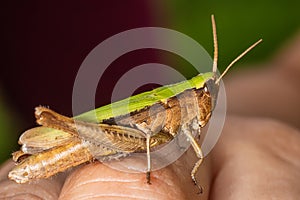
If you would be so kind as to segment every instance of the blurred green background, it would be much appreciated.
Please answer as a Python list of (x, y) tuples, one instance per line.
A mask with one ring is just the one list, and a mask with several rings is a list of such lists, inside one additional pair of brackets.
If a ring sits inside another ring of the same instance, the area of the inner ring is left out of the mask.
[[(288, 0), (282, 1), (273, 1), (269, 0), (261, 1), (256, 0), (248, 1), (226, 0), (228, 1), (204, 1), (194, 0), (186, 1), (174, 0), (172, 1), (145, 1), (145, 5), (149, 9), (153, 26), (161, 26), (179, 31), (197, 40), (209, 53), (213, 52), (212, 30), (211, 27), (210, 15), (214, 14), (216, 19), (219, 45), (219, 70), (222, 71), (237, 55), (251, 44), (261, 38), (265, 41), (262, 44), (239, 62), (241, 64), (267, 61), (279, 50), (282, 45), (296, 34), (300, 27), (300, 13), (299, 15), (300, 2)], [(12, 152), (18, 149), (17, 142), (17, 137), (22, 131), (22, 120), (18, 115), (16, 109), (8, 101), (4, 92), (0, 89), (0, 161), (6, 160)], [(233, 69), (238, 71), (238, 68)]]
[(283, 1), (275, 1), (267, 0), (261, 1), (257, 0), (251, 1), (240, 1), (236, 0), (218, 1), (181, 1), (177, 0), (169, 4), (166, 2), (164, 8), (168, 8), (167, 13), (170, 17), (171, 26), (167, 28), (173, 28), (186, 34), (198, 41), (211, 55), (213, 51), (212, 31), (210, 19), (211, 14), (215, 15), (217, 26), (219, 49), (219, 70), (223, 71), (226, 66), (242, 51), (251, 44), (261, 38), (263, 39), (263, 43), (238, 63), (262, 62), (267, 60), (289, 39), (295, 35), (300, 26), (300, 15), (299, 10), (300, 6), (300, 2), (291, 0)]

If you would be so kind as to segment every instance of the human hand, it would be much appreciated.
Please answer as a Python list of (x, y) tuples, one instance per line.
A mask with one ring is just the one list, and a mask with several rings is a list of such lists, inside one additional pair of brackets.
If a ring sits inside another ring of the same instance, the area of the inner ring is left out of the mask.
[(185, 153), (181, 158), (171, 165), (161, 170), (152, 172), (151, 177), (152, 185), (146, 184), (145, 174), (126, 173), (114, 170), (98, 162), (85, 165), (73, 171), (66, 177), (62, 174), (46, 180), (41, 180), (26, 184), (18, 184), (7, 179), (7, 173), (12, 166), (11, 162), (5, 164), (0, 171), (1, 180), (0, 185), (0, 199), (4, 199), (9, 197), (17, 199), (102, 199), (224, 199), (264, 199), (274, 197), (281, 199), (297, 199), (299, 195), (300, 175), (299, 171), (300, 167), (300, 132), (288, 126), (272, 120), (235, 117), (228, 117), (223, 133), (217, 145), (205, 160), (197, 176), (205, 192), (200, 196), (190, 177), (190, 172), (197, 158), (191, 150)]

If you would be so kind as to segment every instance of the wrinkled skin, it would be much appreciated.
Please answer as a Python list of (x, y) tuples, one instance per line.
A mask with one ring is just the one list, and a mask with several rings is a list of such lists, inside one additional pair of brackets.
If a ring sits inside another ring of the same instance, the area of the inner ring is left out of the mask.
[(146, 184), (145, 175), (119, 172), (97, 162), (88, 164), (46, 180), (42, 180), (27, 184), (18, 185), (12, 181), (7, 180), (7, 173), (13, 165), (12, 161), (5, 162), (0, 171), (0, 199), (9, 197), (19, 199), (137, 199), (224, 199), (228, 200), (235, 199), (298, 199), (300, 195), (300, 122), (300, 96), (299, 92), (300, 80), (300, 36), (288, 46), (281, 51), (271, 62), (267, 63), (265, 68), (249, 70), (228, 76), (225, 81), (227, 93), (229, 112), (223, 132), (216, 146), (205, 160), (197, 176), (205, 190), (202, 195), (197, 195), (197, 189), (193, 184), (189, 174), (197, 158), (191, 149), (177, 161), (168, 167), (152, 173), (152, 185)]

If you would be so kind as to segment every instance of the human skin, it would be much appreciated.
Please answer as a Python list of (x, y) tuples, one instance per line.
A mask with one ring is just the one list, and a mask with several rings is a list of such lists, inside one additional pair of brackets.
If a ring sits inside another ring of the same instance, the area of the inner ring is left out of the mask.
[[(300, 195), (300, 154), (299, 107), (299, 91), (300, 81), (296, 77), (300, 75), (300, 36), (293, 41), (291, 45), (278, 54), (272, 61), (265, 65), (274, 67), (251, 70), (234, 75), (225, 80), (228, 99), (229, 111), (222, 134), (215, 147), (206, 158), (197, 175), (198, 179), (205, 192), (199, 196), (190, 176), (190, 172), (197, 159), (192, 149), (188, 150), (180, 159), (167, 167), (151, 173), (151, 186), (146, 183), (145, 174), (120, 172), (110, 168), (98, 162), (87, 164), (68, 172), (60, 174), (50, 179), (37, 181), (27, 184), (17, 184), (7, 179), (7, 174), (13, 165), (11, 160), (4, 164), (0, 171), (0, 200), (7, 197), (18, 199), (128, 199), (229, 199), (298, 199)], [(243, 101), (237, 101), (242, 95)]]

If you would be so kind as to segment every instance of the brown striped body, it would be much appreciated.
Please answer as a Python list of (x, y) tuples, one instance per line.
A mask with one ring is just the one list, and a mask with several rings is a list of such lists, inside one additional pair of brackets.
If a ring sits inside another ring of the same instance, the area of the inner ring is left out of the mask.
[(12, 179), (18, 183), (24, 183), (30, 180), (35, 179), (46, 178), (50, 177), (59, 172), (62, 172), (69, 168), (82, 164), (93, 159), (92, 155), (86, 145), (80, 140), (73, 140), (68, 144), (39, 153), (35, 155), (32, 155), (26, 158), (22, 161), (9, 173), (8, 178)]

